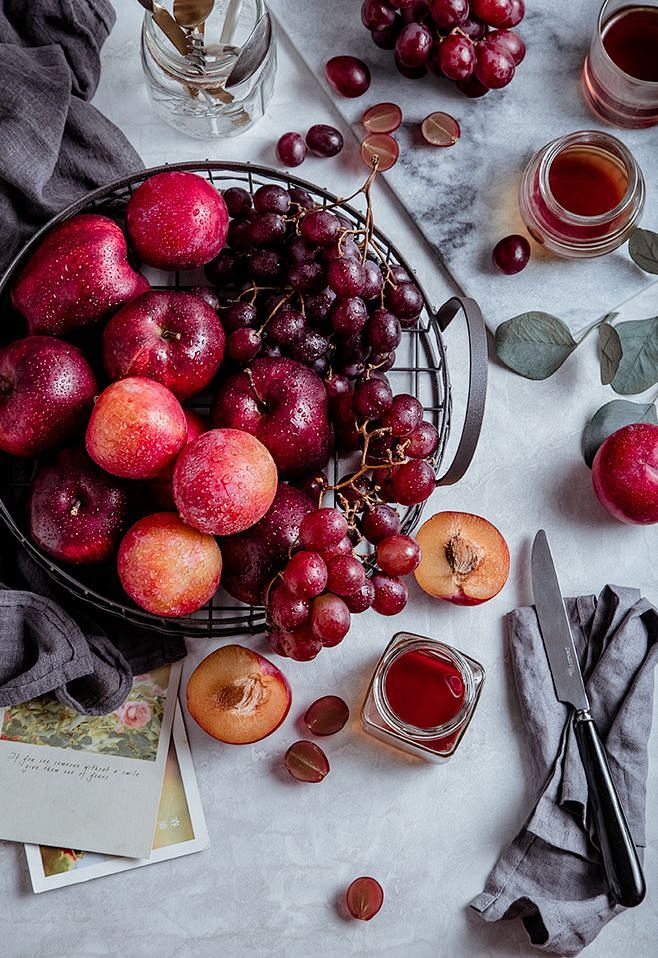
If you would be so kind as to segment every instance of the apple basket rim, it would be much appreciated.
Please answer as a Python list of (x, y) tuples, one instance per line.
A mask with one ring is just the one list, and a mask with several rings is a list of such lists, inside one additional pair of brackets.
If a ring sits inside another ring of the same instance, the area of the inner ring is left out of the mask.
[[(266, 614), (262, 607), (247, 605), (227, 595), (221, 587), (207, 605), (190, 616), (175, 618), (158, 616), (131, 604), (127, 597), (111, 598), (95, 586), (80, 580), (75, 574), (81, 567), (68, 569), (41, 550), (31, 539), (26, 530), (25, 514), (30, 480), (14, 478), (20, 463), (31, 462), (2, 453), (0, 469), (0, 516), (11, 533), (55, 583), (76, 598), (99, 611), (162, 634), (193, 637), (220, 638), (263, 632)], [(364, 215), (360, 210), (324, 188), (290, 174), (256, 164), (206, 160), (164, 164), (137, 171), (96, 189), (75, 201), (53, 217), (33, 235), (15, 256), (0, 279), (0, 305), (5, 305), (12, 284), (18, 272), (44, 237), (56, 225), (82, 212), (100, 212), (120, 222), (132, 189), (149, 177), (164, 171), (182, 171), (199, 173), (219, 189), (229, 185), (243, 185), (252, 193), (263, 183), (272, 182), (307, 190), (315, 201), (324, 206), (335, 205), (357, 224), (364, 224)], [(422, 295), (424, 303), (420, 323), (402, 333), (411, 338), (409, 365), (394, 364), (390, 374), (405, 373), (410, 379), (409, 391), (419, 396), (419, 376), (429, 378), (432, 402), (424, 406), (438, 430), (440, 439), (434, 465), (437, 481), (450, 431), (452, 401), (445, 346), (441, 332), (449, 320), (442, 322), (416, 272), (387, 236), (375, 225), (373, 235), (384, 253), (386, 262), (401, 266), (412, 276)], [(402, 517), (403, 532), (410, 533), (416, 528), (425, 507), (421, 504), (407, 508)], [(178, 271), (166, 288), (186, 289)], [(342, 458), (334, 452), (330, 466), (335, 472)], [(10, 507), (6, 501), (8, 491), (10, 499), (22, 499), (20, 507)]]

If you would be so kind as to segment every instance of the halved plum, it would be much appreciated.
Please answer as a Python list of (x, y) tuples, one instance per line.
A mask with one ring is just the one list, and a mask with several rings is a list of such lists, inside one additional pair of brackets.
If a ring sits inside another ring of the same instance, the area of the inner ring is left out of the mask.
[(200, 663), (190, 677), (187, 688), (187, 703), (190, 714), (209, 735), (227, 744), (247, 744), (259, 741), (274, 732), (286, 718), (292, 701), (292, 694), (288, 681), (281, 671), (266, 658), (247, 648), (234, 644), (215, 650)]
[(501, 591), (508, 577), (510, 562), (509, 550), (506, 542), (499, 530), (487, 520), (475, 514), (445, 511), (437, 514), (425, 522), (415, 537), (422, 551), (422, 558), (414, 573), (418, 583), (428, 594), (461, 605), (476, 605), (491, 599)]

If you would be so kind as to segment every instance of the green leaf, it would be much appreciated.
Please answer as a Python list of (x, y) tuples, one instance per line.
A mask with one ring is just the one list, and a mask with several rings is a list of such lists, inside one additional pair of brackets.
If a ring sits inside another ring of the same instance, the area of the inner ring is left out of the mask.
[(655, 405), (651, 403), (637, 403), (624, 400), (612, 400), (600, 408), (595, 414), (585, 428), (583, 435), (583, 455), (586, 463), (591, 468), (593, 460), (598, 449), (605, 439), (621, 428), (628, 425), (641, 422), (647, 422), (658, 424), (658, 417)]
[(610, 384), (616, 375), (623, 353), (622, 345), (619, 335), (606, 316), (599, 327), (599, 351), (601, 383), (605, 385)]
[(611, 382), (613, 389), (619, 394), (630, 395), (642, 392), (658, 382), (658, 317), (642, 320), (630, 321), (618, 324), (615, 328), (619, 337), (623, 354), (617, 370)]
[(654, 274), (658, 274), (658, 234), (649, 230), (638, 229), (631, 236), (628, 246), (630, 256), (639, 267), (646, 272)]
[(549, 314), (536, 311), (521, 314), (503, 323), (497, 328), (495, 336), (495, 349), (500, 360), (511, 369), (524, 377), (534, 380), (543, 380), (549, 377), (559, 368), (578, 345), (563, 321)]

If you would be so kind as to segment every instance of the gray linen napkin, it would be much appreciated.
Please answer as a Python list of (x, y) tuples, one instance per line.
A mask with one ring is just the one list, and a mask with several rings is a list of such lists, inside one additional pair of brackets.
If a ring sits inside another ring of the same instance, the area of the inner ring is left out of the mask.
[[(588, 789), (567, 707), (557, 702), (534, 608), (519, 608), (506, 617), (511, 662), (527, 736), (527, 768), (536, 802), (526, 822), (492, 869), (482, 893), (469, 904), (488, 922), (520, 918), (532, 943), (545, 952), (565, 956), (576, 956), (621, 909), (611, 901), (588, 810)], [(598, 599), (590, 595), (566, 601), (593, 715), (608, 753), (611, 770), (640, 856), (645, 845), (646, 784), (648, 768), (647, 742), (652, 723), (654, 670), (658, 648), (658, 611), (635, 589), (605, 586)]]
[[(120, 131), (87, 102), (96, 89), (100, 73), (100, 50), (116, 18), (108, 0), (4, 0), (0, 2), (0, 268), (7, 265), (13, 253), (43, 222), (89, 190), (142, 167), (141, 160)], [(112, 712), (128, 695), (133, 676), (186, 655), (184, 640), (156, 635), (106, 615), (90, 617), (87, 609), (54, 584), (5, 530), (0, 530), (0, 707), (16, 704), (53, 690), (61, 701), (88, 715)]]

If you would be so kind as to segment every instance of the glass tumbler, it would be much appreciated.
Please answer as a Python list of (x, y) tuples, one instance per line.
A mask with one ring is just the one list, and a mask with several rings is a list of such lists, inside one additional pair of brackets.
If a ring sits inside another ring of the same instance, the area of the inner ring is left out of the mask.
[(658, 0), (644, 0), (636, 5), (626, 0), (607, 0), (602, 5), (583, 69), (583, 90), (586, 101), (595, 114), (616, 126), (626, 128), (641, 128), (658, 124)]
[(141, 40), (141, 58), (149, 96), (154, 112), (169, 125), (191, 136), (203, 139), (233, 137), (247, 130), (263, 116), (273, 92), (276, 69), (276, 47), (273, 33), (262, 61), (251, 75), (227, 90), (224, 85), (235, 63), (240, 50), (261, 18), (266, 12), (264, 0), (244, 0), (235, 29), (229, 43), (219, 42), (228, 0), (218, 0), (204, 27), (200, 47), (190, 44), (190, 53), (186, 58), (173, 46), (148, 13), (144, 17)]

